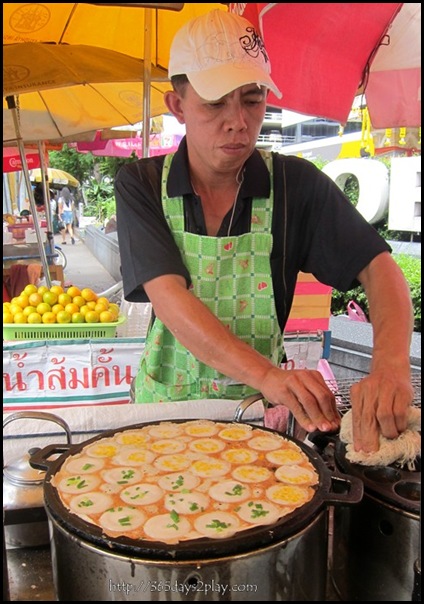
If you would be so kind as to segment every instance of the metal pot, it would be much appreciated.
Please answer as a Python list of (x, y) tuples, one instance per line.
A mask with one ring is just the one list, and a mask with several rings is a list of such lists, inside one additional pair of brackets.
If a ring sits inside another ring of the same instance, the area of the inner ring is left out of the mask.
[[(325, 599), (327, 562), (328, 524), (328, 505), (346, 505), (359, 503), (363, 495), (362, 482), (348, 476), (332, 476), (319, 456), (309, 447), (291, 438), (306, 454), (319, 475), (319, 482), (315, 497), (305, 505), (271, 525), (253, 528), (225, 539), (199, 539), (170, 546), (160, 542), (136, 541), (124, 538), (112, 539), (103, 535), (101, 529), (68, 512), (50, 481), (68, 457), (77, 453), (101, 437), (96, 437), (76, 446), (58, 448), (48, 447), (31, 458), (31, 465), (47, 470), (44, 486), (45, 504), (50, 525), (54, 581), (58, 599), (75, 601), (144, 600), (309, 601)], [(112, 437), (124, 430), (133, 430), (159, 422), (148, 422), (102, 433), (101, 438)], [(45, 458), (55, 452), (65, 453), (53, 463), (46, 463)]]
[[(48, 523), (44, 505), (44, 498), (43, 487), (45, 472), (32, 468), (29, 463), (30, 456), (38, 451), (38, 448), (32, 448), (20, 458), (12, 461), (3, 467), (3, 501), (5, 532), (5, 539), (7, 548), (41, 546), (49, 543)], [(3, 429), (13, 421), (20, 419), (34, 419), (54, 422), (59, 425), (65, 430), (68, 445), (73, 441), (69, 427), (61, 418), (49, 413), (24, 411), (15, 413), (7, 417), (3, 423)]]
[(365, 467), (349, 463), (345, 456), (345, 445), (339, 441), (336, 445), (336, 462), (341, 469), (361, 478), (364, 483), (364, 497), (360, 505), (355, 509), (337, 509), (334, 513), (334, 560), (332, 575), (334, 584), (344, 599), (351, 601), (379, 600), (384, 601), (411, 601), (414, 585), (414, 568), (420, 548), (420, 519), (421, 475), (419, 467), (412, 471), (391, 466), (383, 467)]
[(403, 469), (394, 465), (384, 467), (353, 464), (346, 457), (346, 447), (337, 436), (330, 437), (322, 435), (312, 435), (312, 441), (323, 449), (332, 439), (334, 461), (340, 470), (361, 479), (364, 485), (364, 496), (360, 504), (354, 507), (335, 507), (333, 517), (333, 552), (331, 564), (330, 575), (334, 588), (343, 601), (411, 601), (416, 577), (416, 564), (420, 549), (420, 506), (421, 478), (419, 461), (414, 471)]

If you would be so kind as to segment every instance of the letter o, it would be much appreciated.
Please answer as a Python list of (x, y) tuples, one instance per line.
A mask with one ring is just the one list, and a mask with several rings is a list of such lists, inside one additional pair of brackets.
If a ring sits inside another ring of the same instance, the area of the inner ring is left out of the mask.
[(383, 163), (376, 160), (368, 159), (341, 159), (330, 162), (321, 169), (326, 174), (343, 190), (346, 182), (351, 175), (357, 178), (359, 186), (359, 196), (356, 208), (368, 222), (372, 224), (378, 222), (383, 218), (388, 207), (389, 195), (389, 177), (387, 168)]

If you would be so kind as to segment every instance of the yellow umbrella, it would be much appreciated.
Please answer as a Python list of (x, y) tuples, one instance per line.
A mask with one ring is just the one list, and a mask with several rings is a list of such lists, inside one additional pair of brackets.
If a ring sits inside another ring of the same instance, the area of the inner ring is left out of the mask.
[[(227, 5), (211, 3), (199, 4), (147, 3), (143, 9), (136, 5), (93, 5), (65, 3), (31, 4), (3, 3), (3, 44), (16, 47), (22, 44), (44, 42), (58, 46), (90, 45), (105, 50), (119, 52), (144, 61), (140, 79), (127, 82), (109, 80), (97, 86), (105, 86), (114, 99), (133, 107), (133, 115), (138, 112), (138, 117), (125, 120), (122, 113), (113, 113), (110, 107), (99, 101), (99, 96), (93, 98), (90, 87), (86, 85), (89, 80), (82, 83), (80, 96), (74, 107), (74, 81), (63, 82), (63, 89), (50, 88), (51, 104), (55, 111), (52, 121), (40, 93), (46, 94), (49, 89), (48, 72), (45, 81), (39, 80), (35, 93), (16, 92), (13, 85), (2, 95), (6, 96), (3, 113), (3, 140), (9, 143), (16, 140), (20, 151), (31, 208), (35, 214), (35, 205), (26, 164), (23, 142), (54, 140), (73, 137), (81, 133), (112, 126), (118, 126), (143, 120), (148, 124), (151, 116), (165, 112), (165, 108), (158, 111), (154, 95), (156, 90), (154, 67), (167, 68), (170, 46), (175, 32), (188, 20), (216, 8), (228, 10)], [(36, 61), (30, 55), (25, 66), (10, 62), (11, 74), (18, 80), (36, 67)], [(37, 231), (42, 262), (48, 282), (48, 268), (40, 235)], [(149, 128), (143, 128), (144, 156), (148, 151)], [(157, 10), (171, 7), (182, 12)], [(98, 124), (104, 116), (108, 123)], [(163, 87), (158, 93), (162, 100)], [(42, 185), (46, 192), (45, 177)]]
[(188, 20), (216, 8), (228, 11), (228, 6), (224, 3), (161, 3), (129, 4), (49, 3), (45, 4), (23, 3), (3, 3), (3, 44), (30, 42), (46, 42), (58, 44), (86, 44), (123, 53), (144, 60), (144, 35), (147, 23), (152, 15), (150, 34), (151, 44), (150, 51), (152, 64), (167, 69), (168, 65), (170, 46), (175, 33)]
[[(39, 4), (27, 3), (3, 3), (3, 44), (16, 46), (30, 42), (45, 42), (62, 46), (88, 44), (92, 47), (119, 52), (144, 61), (140, 82), (136, 84), (126, 81), (125, 87), (107, 84), (105, 94), (124, 108), (123, 115), (114, 114), (113, 120), (103, 102), (100, 106), (89, 90), (79, 91), (80, 101), (74, 106), (74, 91), (70, 88), (57, 100), (57, 93), (51, 94), (60, 134), (52, 132), (41, 98), (21, 98), (20, 106), (22, 137), (25, 141), (65, 139), (76, 140), (76, 135), (98, 129), (135, 123), (166, 112), (161, 96), (168, 87), (158, 83), (154, 68), (167, 69), (171, 42), (177, 30), (188, 20), (216, 8), (228, 11), (226, 3), (188, 3), (104, 4), (58, 3)], [(11, 132), (10, 115), (4, 113), (4, 140), (9, 141)], [(148, 128), (142, 133), (146, 152), (148, 149)], [(99, 122), (100, 113), (106, 115), (109, 124)], [(65, 131), (63, 121), (68, 125), (70, 131)]]
[[(19, 99), (18, 114), (22, 139), (26, 142), (52, 140), (74, 137), (80, 133), (127, 124), (134, 124), (142, 120), (143, 94), (143, 61), (114, 51), (85, 45), (66, 45), (28, 42), (18, 44), (11, 44), (3, 47), (3, 97), (15, 96)], [(159, 115), (167, 111), (163, 101), (163, 91), (169, 88), (166, 70), (155, 67), (151, 68), (151, 115)], [(6, 109), (4, 100), (3, 123), (3, 141), (9, 143), (16, 138), (16, 130), (10, 111)]]
[[(68, 173), (62, 170), (49, 167), (48, 166), (47, 171), (48, 180), (49, 184), (66, 186), (77, 187), (81, 184), (79, 182), (75, 177)], [(42, 173), (40, 168), (36, 168), (29, 171), (31, 182), (42, 182)]]

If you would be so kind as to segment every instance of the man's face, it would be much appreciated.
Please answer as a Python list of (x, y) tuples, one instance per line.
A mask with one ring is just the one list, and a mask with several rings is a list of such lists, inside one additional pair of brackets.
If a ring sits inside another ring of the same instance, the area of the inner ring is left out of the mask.
[(259, 87), (255, 84), (250, 84), (239, 88), (216, 101), (208, 101), (201, 98), (190, 84), (185, 87), (184, 95), (180, 97), (179, 104), (181, 111), (180, 121), (186, 125), (187, 141), (190, 160), (195, 162), (200, 161), (211, 169), (218, 171), (236, 170), (243, 165), (254, 149), (263, 121), (266, 108), (267, 90), (263, 87)]

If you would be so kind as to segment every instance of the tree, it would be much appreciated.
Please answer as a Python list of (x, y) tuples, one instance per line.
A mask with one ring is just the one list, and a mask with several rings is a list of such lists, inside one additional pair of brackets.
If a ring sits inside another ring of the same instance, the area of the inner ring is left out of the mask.
[(51, 167), (61, 169), (71, 174), (81, 182), (82, 186), (94, 177), (96, 171), (102, 177), (106, 176), (113, 179), (121, 166), (127, 163), (131, 163), (138, 159), (134, 152), (129, 158), (113, 157), (99, 157), (95, 156), (91, 153), (81, 153), (64, 143), (62, 151), (49, 151), (49, 162)]
[(95, 216), (100, 223), (116, 213), (115, 200), (113, 186), (113, 182), (117, 172), (122, 165), (133, 162), (139, 158), (133, 153), (129, 158), (113, 157), (98, 157), (90, 153), (80, 153), (73, 148), (65, 144), (61, 151), (49, 151), (49, 162), (51, 167), (61, 169), (71, 174), (80, 181), (86, 204), (85, 215)]
[(90, 153), (85, 154), (79, 153), (74, 149), (65, 144), (63, 145), (62, 151), (49, 151), (49, 163), (51, 167), (63, 170), (67, 172), (76, 178), (82, 184), (91, 177), (97, 159)]

